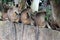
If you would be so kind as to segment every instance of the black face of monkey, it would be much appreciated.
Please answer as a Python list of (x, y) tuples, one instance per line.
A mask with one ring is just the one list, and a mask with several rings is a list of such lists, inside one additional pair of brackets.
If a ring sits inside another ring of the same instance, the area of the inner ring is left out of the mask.
[(31, 4), (31, 0), (27, 0), (28, 5), (30, 6)]
[(16, 7), (18, 7), (18, 4), (16, 4)]

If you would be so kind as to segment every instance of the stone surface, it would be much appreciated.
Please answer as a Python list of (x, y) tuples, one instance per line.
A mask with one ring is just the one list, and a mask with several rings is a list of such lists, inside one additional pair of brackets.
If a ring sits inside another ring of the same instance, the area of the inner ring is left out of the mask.
[(45, 28), (40, 28), (33, 26), (29, 25), (25, 25), (18, 23), (14, 23), (16, 24), (9, 22), (7, 22), (2, 25), (4, 26), (0, 26), (0, 40), (60, 40), (60, 32), (53, 30)]

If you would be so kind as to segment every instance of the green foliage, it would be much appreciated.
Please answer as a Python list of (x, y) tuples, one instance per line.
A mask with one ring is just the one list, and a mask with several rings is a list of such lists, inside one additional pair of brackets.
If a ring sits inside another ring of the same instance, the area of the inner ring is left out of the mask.
[(60, 4), (60, 0), (54, 0), (56, 4)]
[(14, 0), (2, 0), (2, 3), (6, 3), (11, 2)]
[(48, 5), (46, 8), (46, 13), (45, 20), (48, 21), (50, 17), (52, 12), (51, 9), (51, 5)]
[(20, 3), (22, 11), (25, 7), (25, 0), (21, 0), (21, 3)]

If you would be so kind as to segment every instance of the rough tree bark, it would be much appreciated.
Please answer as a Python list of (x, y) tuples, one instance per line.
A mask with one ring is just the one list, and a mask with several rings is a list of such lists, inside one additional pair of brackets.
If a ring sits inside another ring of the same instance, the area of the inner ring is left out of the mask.
[(57, 0), (50, 0), (50, 1), (52, 8), (52, 12), (53, 10), (52, 15), (54, 20), (58, 25), (60, 28), (60, 5), (58, 4), (60, 4), (59, 0), (55, 1)]

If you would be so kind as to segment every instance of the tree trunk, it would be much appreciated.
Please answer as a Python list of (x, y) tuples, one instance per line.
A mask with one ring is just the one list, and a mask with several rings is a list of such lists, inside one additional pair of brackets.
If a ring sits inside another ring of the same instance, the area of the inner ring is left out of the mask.
[[(55, 2), (55, 0), (51, 0), (50, 2), (52, 7), (52, 15), (54, 20), (59, 26), (60, 28), (60, 5)], [(58, 1), (59, 1), (60, 0), (58, 0)]]

